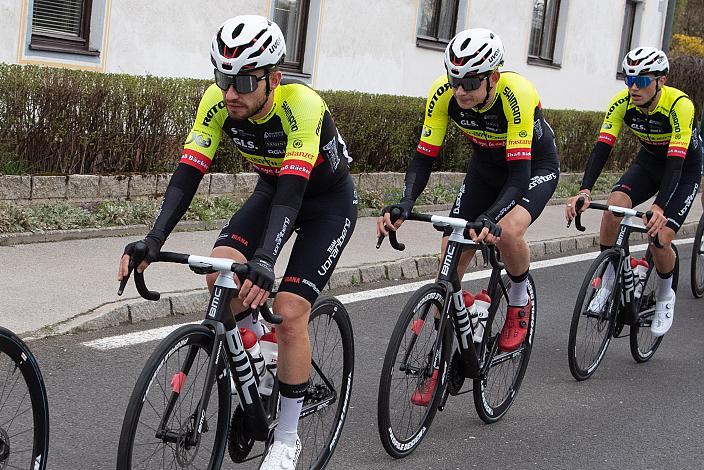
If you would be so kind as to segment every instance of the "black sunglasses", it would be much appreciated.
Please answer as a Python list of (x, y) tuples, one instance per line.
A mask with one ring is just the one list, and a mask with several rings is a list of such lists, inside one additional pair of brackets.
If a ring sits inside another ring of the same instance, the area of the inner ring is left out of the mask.
[(258, 82), (268, 77), (269, 73), (265, 73), (262, 77), (257, 77), (256, 75), (246, 74), (230, 75), (223, 73), (217, 69), (214, 69), (215, 82), (220, 89), (224, 91), (228, 90), (230, 86), (234, 86), (235, 90), (240, 94), (246, 94), (254, 92), (258, 86)]
[(468, 76), (461, 78), (452, 77), (451, 75), (448, 75), (448, 79), (451, 86), (454, 90), (460, 86), (466, 91), (471, 91), (476, 90), (481, 87), (482, 82), (490, 75), (486, 74), (482, 75)]

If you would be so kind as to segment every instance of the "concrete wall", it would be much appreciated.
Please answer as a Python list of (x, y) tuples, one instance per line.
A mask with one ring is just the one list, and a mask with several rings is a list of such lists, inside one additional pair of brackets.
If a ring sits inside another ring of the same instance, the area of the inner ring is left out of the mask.
[[(102, 51), (99, 57), (91, 58), (29, 51), (28, 46), (32, 0), (0, 0), (0, 61), (15, 63), (34, 63), (75, 67), (108, 72), (206, 78), (212, 74), (208, 53), (212, 32), (228, 17), (241, 13), (270, 14), (274, 0), (192, 0), (188, 2), (127, 0), (94, 0), (93, 45)], [(442, 51), (416, 47), (416, 29), (419, 0), (387, 0), (371, 3), (367, 0), (311, 0), (303, 79), (319, 89), (357, 90), (368, 92), (424, 96), (432, 80), (443, 72)], [(518, 71), (528, 77), (537, 87), (545, 107), (602, 110), (612, 95), (624, 85), (615, 77), (620, 60), (618, 56), (626, 0), (562, 0), (560, 31), (557, 47), (559, 67), (528, 65), (527, 60), (533, 1), (527, 0), (460, 0), (459, 29), (481, 26), (491, 28), (501, 36), (506, 48), (505, 69)], [(635, 32), (641, 45), (661, 45), (667, 2), (672, 0), (644, 0), (639, 4)]]

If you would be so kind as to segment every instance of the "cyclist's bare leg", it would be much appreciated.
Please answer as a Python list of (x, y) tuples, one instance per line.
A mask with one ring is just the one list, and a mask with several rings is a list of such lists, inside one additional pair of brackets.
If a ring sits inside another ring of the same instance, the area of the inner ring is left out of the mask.
[(650, 248), (655, 266), (658, 272), (665, 274), (670, 272), (674, 269), (675, 263), (675, 254), (670, 243), (675, 239), (676, 233), (670, 227), (664, 226), (658, 233), (658, 239), (663, 248), (657, 248), (654, 244), (650, 244)]
[[(600, 244), (606, 246), (612, 246), (615, 244), (619, 229), (619, 225), (621, 221), (621, 217), (617, 217), (608, 211), (604, 211), (602, 217), (600, 229)], [(632, 207), (632, 202), (630, 198), (627, 194), (620, 191), (614, 191), (608, 197), (607, 202), (609, 205), (613, 205), (630, 208)]]
[(501, 258), (504, 263), (507, 272), (512, 275), (519, 276), (528, 271), (530, 262), (530, 255), (528, 246), (524, 238), (527, 230), (531, 223), (531, 215), (523, 206), (516, 206), (507, 213), (505, 217), (500, 220), (498, 224), (502, 229), (500, 239), (497, 244), (501, 254)]
[[(247, 261), (245, 256), (239, 251), (231, 247), (225, 246), (214, 247), (210, 255), (212, 257), (228, 258), (238, 263), (246, 263)], [(244, 311), (246, 309), (243, 305), (242, 300), (234, 296), (231, 302), (231, 310), (234, 315), (236, 315)], [(206, 275), (206, 280), (209, 291), (212, 292), (214, 284), (218, 276), (218, 272)], [(239, 286), (239, 281), (235, 275), (235, 281)]]
[(300, 384), (308, 381), (311, 359), (310, 344), (308, 334), (308, 322), (311, 310), (311, 304), (301, 296), (288, 292), (278, 292), (272, 307), (273, 312), (283, 317), (283, 322), (276, 329), (279, 355), (277, 370), (277, 375), (281, 382), (291, 384)]

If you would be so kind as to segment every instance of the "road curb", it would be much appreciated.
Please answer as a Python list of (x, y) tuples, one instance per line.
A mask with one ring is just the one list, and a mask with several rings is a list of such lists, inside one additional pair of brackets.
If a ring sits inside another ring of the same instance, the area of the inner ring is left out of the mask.
[[(163, 293), (159, 301), (151, 302), (139, 298), (127, 299), (102, 305), (92, 310), (69, 319), (33, 332), (29, 336), (33, 338), (100, 330), (104, 328), (173, 316), (183, 315), (205, 310), (209, 297), (208, 291), (204, 288), (187, 291)], [(364, 285), (371, 286), (376, 282), (394, 280), (410, 280), (434, 275), (439, 261), (439, 254), (402, 259), (381, 264), (367, 264), (352, 268), (342, 268), (335, 271), (328, 284), (329, 289)], [(599, 236), (595, 234), (574, 237), (528, 242), (532, 261), (554, 258), (591, 251), (599, 245)], [(698, 222), (691, 222), (683, 225), (678, 234), (679, 239), (694, 236)], [(481, 254), (477, 253), (469, 268), (469, 272), (485, 269)], [(633, 233), (630, 238), (633, 244), (646, 240), (645, 234)]]

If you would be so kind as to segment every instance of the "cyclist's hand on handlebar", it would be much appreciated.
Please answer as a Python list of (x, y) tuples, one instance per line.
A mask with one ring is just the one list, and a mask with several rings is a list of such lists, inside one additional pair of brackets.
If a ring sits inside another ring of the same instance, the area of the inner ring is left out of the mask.
[[(377, 237), (382, 236), (387, 236), (389, 231), (396, 231), (408, 217), (409, 217), (413, 207), (413, 203), (409, 201), (403, 201), (399, 203), (387, 206), (382, 211), (382, 215), (377, 220)], [(400, 216), (394, 221), (392, 222), (391, 213), (394, 209), (398, 209), (400, 212)]]
[(254, 258), (246, 263), (248, 267), (248, 274), (240, 289), (238, 296), (243, 302), (244, 307), (248, 308), (251, 306), (255, 308), (265, 303), (274, 284), (275, 279), (274, 270), (274, 262), (267, 255), (255, 253)]
[(483, 241), (488, 244), (494, 244), (500, 240), (501, 228), (492, 218), (482, 213), (474, 222), (481, 222), (484, 226), (478, 235), (474, 229), (470, 229), (469, 232), (470, 238), (477, 243)]
[[(129, 243), (125, 248), (123, 255), (120, 260), (118, 271), (118, 280), (121, 280), (130, 274), (132, 268), (137, 264), (137, 272), (142, 273), (152, 261), (156, 260), (160, 252), (161, 246), (158, 240), (147, 236), (145, 239)], [(137, 245), (142, 242), (146, 247), (146, 251), (137, 251)]]
[(565, 211), (565, 215), (567, 223), (570, 224), (572, 220), (576, 217), (577, 213), (577, 202), (581, 197), (584, 201), (582, 207), (579, 212), (584, 212), (589, 206), (591, 200), (590, 191), (584, 189), (577, 195), (569, 198), (566, 202)]
[(652, 213), (650, 220), (649, 220), (644, 216), (643, 218), (650, 237), (655, 237), (658, 233), (666, 224), (668, 220), (664, 215), (663, 209), (657, 205), (653, 204), (650, 209)]

